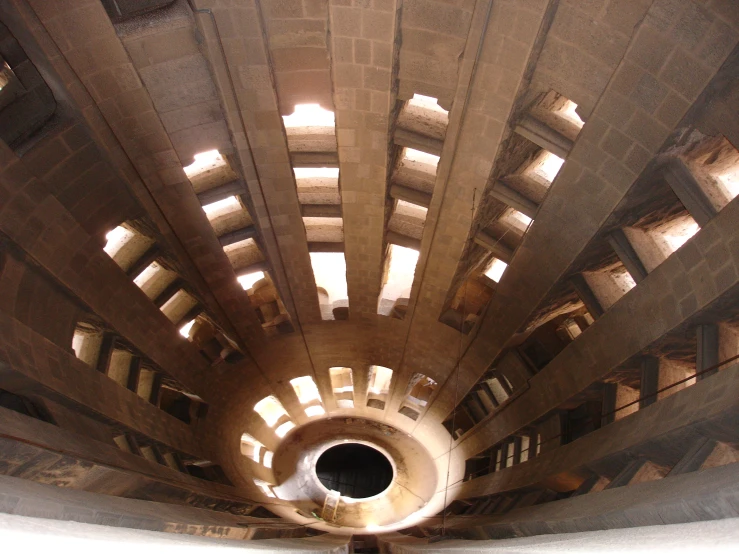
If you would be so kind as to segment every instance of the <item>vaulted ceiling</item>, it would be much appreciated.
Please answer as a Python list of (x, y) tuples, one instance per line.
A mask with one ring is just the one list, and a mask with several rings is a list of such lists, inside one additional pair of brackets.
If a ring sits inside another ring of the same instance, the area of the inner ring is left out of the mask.
[[(705, 325), (717, 333), (714, 364), (734, 354), (738, 268), (739, 126), (737, 122), (739, 8), (722, 1), (564, 0), (9, 0), (0, 4), (0, 85), (0, 238), (3, 242), (2, 293), (3, 352), (14, 377), (0, 381), (0, 389), (45, 399), (58, 424), (164, 465), (215, 466), (235, 490), (280, 516), (336, 532), (337, 527), (309, 518), (320, 492), (301, 481), (301, 463), (325, 448), (328, 437), (379, 444), (393, 460), (405, 490), (366, 511), (346, 509), (340, 531), (404, 529), (434, 516), (454, 500), (497, 492), (490, 479), (475, 489), (471, 462), (510, 442), (519, 463), (577, 436), (575, 418), (597, 403), (597, 430), (603, 414), (645, 394), (644, 356), (659, 360), (661, 386), (707, 368)], [(71, 421), (75, 411), (96, 422)]]

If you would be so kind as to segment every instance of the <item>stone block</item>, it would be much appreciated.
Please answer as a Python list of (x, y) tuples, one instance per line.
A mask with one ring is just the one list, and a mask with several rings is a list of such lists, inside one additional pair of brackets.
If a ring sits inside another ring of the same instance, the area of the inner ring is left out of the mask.
[(689, 100), (696, 98), (708, 82), (710, 75), (709, 70), (689, 54), (680, 48), (677, 48), (660, 73), (659, 79), (684, 97)]
[(362, 15), (362, 37), (373, 40), (382, 41), (390, 43), (394, 40), (395, 30), (395, 14), (392, 12), (384, 12), (372, 10), (365, 10)]

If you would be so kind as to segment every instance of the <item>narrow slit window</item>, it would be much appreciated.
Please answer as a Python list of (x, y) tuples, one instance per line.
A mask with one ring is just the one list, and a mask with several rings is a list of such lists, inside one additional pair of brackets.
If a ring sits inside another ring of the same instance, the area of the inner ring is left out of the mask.
[(278, 437), (283, 438), (291, 429), (295, 428), (295, 424), (291, 421), (287, 421), (280, 425), (275, 429), (275, 433)]
[(335, 127), (335, 122), (334, 113), (324, 109), (318, 104), (299, 104), (295, 106), (293, 114), (287, 116), (283, 116), (283, 121), (286, 128), (313, 127)]
[(189, 339), (191, 330), (195, 323), (195, 319), (193, 319), (187, 323), (180, 328), (179, 331), (181, 335), (185, 338)]
[(267, 468), (272, 468), (272, 465), (274, 453), (272, 451), (266, 450), (263, 456), (263, 465)]
[(700, 227), (691, 216), (687, 215), (681, 217), (675, 218), (668, 222), (653, 228), (648, 233), (655, 241), (660, 251), (667, 257), (677, 250), (699, 231)]
[(307, 416), (311, 417), (325, 414), (325, 410), (322, 406), (322, 400), (318, 389), (312, 377), (308, 376), (303, 376), (291, 380), (290, 382)]
[(559, 172), (564, 163), (563, 159), (548, 151), (542, 150), (538, 156), (534, 160), (527, 168), (524, 173), (532, 176), (548, 184), (552, 183)]
[(590, 288), (602, 307), (606, 310), (614, 304), (624, 295), (637, 285), (622, 263), (618, 262), (611, 266), (598, 271), (590, 272), (584, 272), (583, 275)]
[(78, 326), (75, 330), (73, 337), (72, 347), (75, 353), (76, 357), (90, 366), (95, 367), (97, 363), (103, 338), (102, 332), (89, 328)]
[(399, 412), (415, 420), (418, 418), (422, 410), (427, 406), (428, 402), (437, 386), (436, 381), (420, 373), (414, 373), (407, 387), (405, 397), (401, 406)]
[(437, 386), (437, 382), (430, 378), (420, 373), (415, 373), (412, 377), (408, 387), (405, 401), (413, 407), (420, 408), (424, 408), (435, 390)]
[(564, 119), (572, 123), (579, 128), (582, 128), (584, 125), (584, 121), (580, 117), (576, 110), (577, 110), (578, 105), (574, 102), (570, 100), (565, 100), (561, 107), (555, 110), (555, 113)]
[(265, 481), (255, 478), (253, 481), (256, 486), (259, 487), (265, 496), (272, 498), (276, 498), (276, 495), (272, 489), (272, 485), (271, 485)]
[(326, 413), (324, 408), (320, 405), (311, 405), (313, 406), (306, 407), (304, 411), (305, 411), (306, 416), (311, 417), (322, 415)]
[(408, 167), (429, 173), (433, 173), (435, 175), (440, 157), (439, 156), (411, 148), (405, 148), (403, 162), (408, 165)]
[(341, 307), (348, 307), (348, 297), (346, 277), (346, 263), (344, 253), (309, 253), (315, 281), (319, 295), (319, 302), (323, 320), (334, 320), (333, 309)]
[(237, 277), (238, 281), (244, 290), (249, 290), (260, 280), (265, 278), (265, 273), (262, 271), (255, 271), (257, 272), (248, 273)]
[(166, 269), (158, 262), (153, 262), (143, 270), (139, 275), (135, 277), (133, 281), (150, 299), (154, 299), (166, 289), (176, 278), (176, 274)]
[(517, 210), (510, 208), (503, 215), (500, 219), (500, 221), (514, 228), (523, 233), (525, 233), (532, 221), (530, 217)]
[(509, 265), (497, 258), (493, 258), (493, 259), (487, 270), (484, 273), (484, 275), (492, 280), (497, 283), (499, 282), (508, 266)]
[(249, 434), (245, 433), (241, 436), (240, 450), (242, 455), (250, 458), (259, 464), (262, 448), (263, 450), (264, 445)]
[(347, 367), (331, 367), (329, 372), (332, 388), (338, 408), (354, 408), (353, 382), (352, 369)]
[(183, 319), (197, 304), (198, 301), (181, 288), (166, 302), (162, 305), (160, 309), (165, 316), (173, 323), (177, 323)]
[(389, 391), (393, 373), (391, 369), (381, 366), (371, 365), (369, 372), (369, 376), (368, 397), (367, 406), (380, 409), (384, 409), (386, 401)]
[(382, 315), (389, 315), (397, 301), (402, 298), (409, 298), (414, 278), (415, 271), (419, 256), (419, 252), (402, 246), (391, 244), (388, 249), (389, 262), (388, 262), (385, 282), (381, 292), (378, 313)]
[(321, 167), (297, 167), (293, 169), (295, 176), (299, 202), (303, 204), (326, 205), (341, 205), (341, 198), (338, 181), (339, 175), (339, 168)]
[(103, 249), (114, 261), (122, 269), (126, 271), (152, 246), (154, 240), (137, 232), (127, 225), (122, 224), (106, 234), (106, 244)]
[(297, 104), (292, 115), (282, 117), (287, 136), (289, 151), (294, 152), (313, 152), (336, 151), (335, 124), (334, 113), (324, 109), (317, 104)]
[(444, 114), (448, 114), (448, 111), (439, 106), (436, 98), (422, 95), (418, 94), (414, 94), (412, 98), (408, 101), (409, 105), (437, 112)]
[(273, 396), (267, 396), (261, 400), (254, 406), (254, 410), (258, 413), (269, 427), (273, 427), (283, 418), (288, 418), (289, 416), (287, 412), (277, 398)]

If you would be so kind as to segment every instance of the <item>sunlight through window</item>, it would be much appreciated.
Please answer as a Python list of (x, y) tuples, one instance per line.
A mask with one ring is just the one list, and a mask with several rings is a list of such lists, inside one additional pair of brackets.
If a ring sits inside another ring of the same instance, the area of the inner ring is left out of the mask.
[(193, 319), (186, 324), (182, 327), (180, 328), (179, 332), (183, 337), (188, 338), (189, 338), (190, 332), (192, 328), (195, 323), (195, 319)]
[(258, 413), (269, 427), (273, 427), (283, 416), (288, 416), (288, 414), (277, 398), (273, 396), (267, 396), (261, 400), (254, 406), (254, 410)]
[(227, 163), (217, 149), (196, 154), (194, 157), (194, 162), (188, 166), (184, 167), (185, 174), (190, 178), (194, 177), (202, 173), (227, 166)]
[(283, 121), (286, 128), (311, 127), (334, 127), (335, 123), (334, 113), (321, 108), (319, 104), (299, 104), (295, 106), (294, 113), (288, 116), (283, 116)]
[(419, 256), (419, 252), (402, 246), (391, 244), (389, 250), (390, 261), (388, 266), (387, 275), (387, 279), (382, 289), (380, 305), (378, 312), (383, 315), (389, 315), (393, 304), (397, 299), (402, 297), (406, 298), (410, 296), (411, 289), (413, 282), (415, 271)]
[(264, 271), (258, 271), (256, 272), (250, 273), (243, 275), (237, 277), (238, 282), (240, 283), (244, 290), (248, 290), (252, 288), (256, 282), (266, 277)]
[(504, 262), (494, 257), (492, 262), (484, 274), (495, 282), (499, 282), (508, 265)]

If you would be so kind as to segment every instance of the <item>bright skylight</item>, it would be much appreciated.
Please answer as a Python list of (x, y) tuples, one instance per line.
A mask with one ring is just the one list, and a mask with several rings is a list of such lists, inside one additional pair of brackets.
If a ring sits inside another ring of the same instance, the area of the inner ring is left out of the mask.
[(683, 220), (678, 220), (671, 225), (665, 225), (659, 230), (659, 235), (669, 248), (672, 253), (680, 248), (686, 242), (699, 231), (700, 227), (692, 218), (686, 218)]
[(422, 206), (402, 200), (397, 200), (395, 209), (395, 213), (399, 215), (425, 220), (427, 215), (428, 209)]
[(339, 168), (321, 167), (322, 168), (314, 167), (299, 167), (293, 169), (296, 178), (338, 178), (339, 174)]
[(415, 106), (439, 112), (444, 114), (448, 114), (448, 111), (439, 106), (436, 98), (431, 97), (418, 94), (414, 94), (413, 98), (409, 100), (409, 104)]
[(143, 270), (139, 275), (134, 278), (134, 283), (141, 289), (146, 283), (164, 269), (157, 262), (153, 262)]
[(329, 371), (332, 387), (334, 393), (353, 392), (353, 386), (352, 369), (347, 367), (331, 367)]
[(263, 459), (263, 465), (267, 468), (271, 468), (274, 454), (272, 451), (267, 450), (264, 454)]
[(226, 166), (227, 162), (223, 158), (221, 154), (216, 150), (211, 150), (194, 155), (194, 161), (191, 165), (184, 167), (184, 170), (189, 179), (204, 172)]
[(532, 219), (515, 209), (512, 208), (507, 210), (501, 218), (501, 221), (525, 233)]
[(567, 100), (564, 105), (561, 109), (557, 110), (557, 113), (566, 119), (570, 121), (576, 125), (581, 128), (584, 124), (584, 122), (579, 116), (576, 111), (577, 107), (577, 104), (569, 100)]
[(536, 175), (550, 183), (554, 180), (564, 162), (563, 159), (548, 151), (544, 150), (528, 168), (526, 171)]
[(309, 417), (313, 417), (326, 414), (325, 409), (319, 405), (309, 406), (309, 407), (305, 408), (305, 414)]
[(287, 421), (279, 426), (275, 431), (275, 433), (278, 437), (282, 438), (291, 430), (296, 426), (292, 421)]
[(388, 269), (387, 280), (382, 290), (381, 299), (386, 305), (383, 309), (382, 305), (379, 312), (383, 315), (389, 315), (392, 308), (392, 303), (402, 297), (409, 298), (410, 294), (417, 262), (418, 262), (419, 252), (402, 246), (391, 244), (389, 248), (390, 263)]
[(241, 453), (246, 456), (250, 457), (252, 459), (259, 464), (260, 452), (263, 447), (262, 443), (258, 441), (248, 434), (244, 433), (241, 438)]
[(723, 172), (715, 175), (715, 176), (725, 188), (728, 193), (730, 199), (732, 199), (739, 194), (739, 164), (737, 164)]
[(348, 297), (346, 277), (346, 263), (344, 253), (311, 252), (310, 255), (316, 286), (325, 289), (329, 297), (330, 304)]
[(231, 196), (226, 198), (203, 206), (202, 208), (210, 220), (223, 215), (236, 211), (241, 210), (242, 206), (239, 200), (236, 196)]
[(421, 151), (410, 148), (404, 148), (404, 159), (414, 162), (430, 165), (435, 167), (438, 165), (439, 157), (438, 156)]
[(485, 275), (497, 283), (499, 282), (508, 265), (504, 262), (494, 257), (493, 260), (489, 267), (485, 272)]
[(370, 367), (369, 386), (368, 391), (375, 394), (386, 394), (389, 390), (393, 372), (393, 370), (382, 366), (372, 365)]
[(265, 274), (262, 270), (254, 272), (239, 276), (237, 278), (238, 281), (244, 289), (244, 290), (248, 290), (252, 288), (256, 282), (264, 278)]
[(286, 128), (307, 127), (335, 127), (335, 122), (334, 113), (323, 109), (317, 104), (300, 104), (295, 106), (294, 113), (288, 116), (283, 116), (283, 121)]
[(106, 234), (106, 239), (107, 241), (104, 250), (111, 258), (115, 256), (122, 247), (134, 236), (134, 232), (122, 226), (119, 226)]
[(281, 418), (288, 415), (285, 409), (276, 397), (272, 396), (267, 396), (261, 400), (254, 406), (254, 410), (261, 416), (269, 427), (273, 427), (279, 420)]
[(314, 401), (322, 401), (317, 387), (312, 377), (308, 376), (302, 376), (291, 380), (290, 382), (301, 404), (308, 404)]
[(262, 480), (254, 478), (254, 482), (262, 491), (265, 495), (272, 498), (276, 498), (276, 496), (272, 490), (270, 484)]
[(195, 318), (187, 323), (179, 329), (179, 332), (183, 337), (188, 338), (191, 330), (195, 322)]

